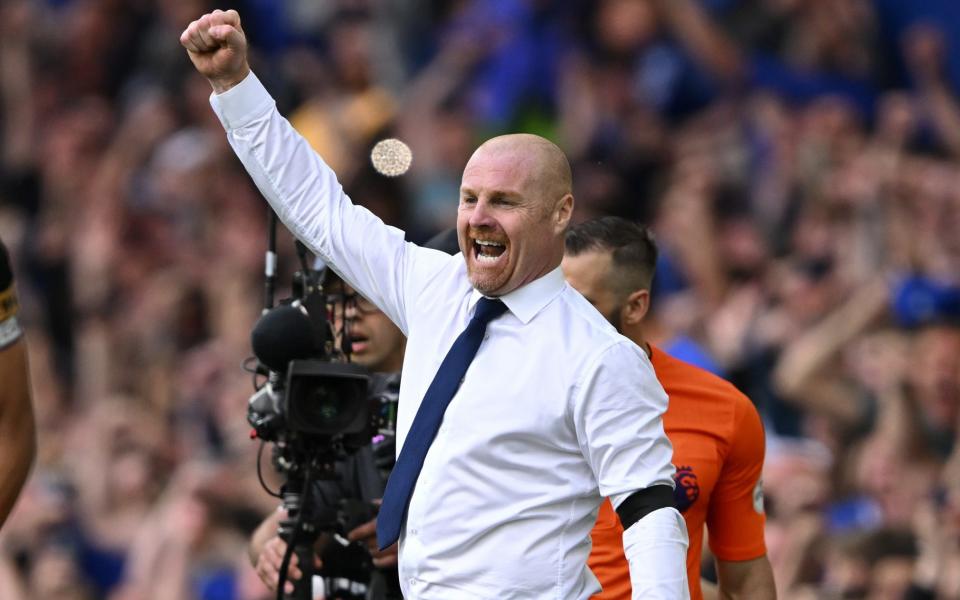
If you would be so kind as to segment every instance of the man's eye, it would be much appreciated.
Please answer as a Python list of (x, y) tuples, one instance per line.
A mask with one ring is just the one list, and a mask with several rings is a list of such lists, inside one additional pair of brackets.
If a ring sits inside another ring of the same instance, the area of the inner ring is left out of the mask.
[(476, 198), (471, 196), (466, 196), (461, 198), (461, 202), (465, 204), (471, 204), (476, 203)]

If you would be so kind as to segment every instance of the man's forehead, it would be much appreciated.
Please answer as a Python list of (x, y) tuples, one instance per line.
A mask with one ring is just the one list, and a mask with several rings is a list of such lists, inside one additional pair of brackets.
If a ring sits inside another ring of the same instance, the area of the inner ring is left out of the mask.
[(475, 154), (464, 169), (460, 191), (478, 193), (482, 190), (497, 192), (507, 195), (518, 195), (529, 196), (535, 191), (538, 196), (543, 190), (547, 172), (542, 161), (529, 152), (522, 152), (512, 148), (504, 152), (493, 151)]
[(468, 162), (464, 170), (464, 179), (489, 174), (496, 174), (520, 176), (527, 176), (531, 171), (536, 169), (538, 165), (533, 155), (529, 152), (524, 152), (513, 146), (485, 146), (478, 148)]
[(464, 170), (460, 194), (478, 194), (482, 192), (496, 192), (504, 195), (530, 198), (555, 199), (571, 192), (571, 176), (569, 164), (564, 154), (555, 144), (538, 136), (527, 134), (513, 134), (488, 140), (475, 151)]

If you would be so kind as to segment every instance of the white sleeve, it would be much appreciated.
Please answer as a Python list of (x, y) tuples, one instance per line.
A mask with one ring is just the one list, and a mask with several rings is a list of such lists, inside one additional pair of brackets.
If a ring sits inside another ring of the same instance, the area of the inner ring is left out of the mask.
[(654, 510), (629, 527), (623, 534), (624, 548), (629, 567), (633, 599), (690, 599), (687, 576), (686, 561), (688, 542), (688, 535), (683, 518), (675, 508), (669, 507)]
[(404, 332), (408, 332), (406, 309), (409, 294), (419, 291), (408, 287), (442, 266), (449, 257), (445, 253), (421, 248), (405, 241), (403, 232), (387, 225), (363, 207), (354, 206), (346, 195), (332, 170), (276, 109), (275, 101), (252, 72), (243, 81), (224, 93), (211, 95), (210, 103), (225, 129), (230, 144), (257, 186), (282, 221), (292, 232), (365, 297), (382, 309)]
[(623, 338), (597, 354), (586, 367), (575, 394), (576, 402), (573, 408), (574, 422), (582, 451), (595, 475), (600, 495), (611, 499), (615, 508), (632, 493), (655, 485), (673, 486), (672, 446), (663, 429), (662, 415), (667, 409), (668, 400), (645, 353), (635, 344)]

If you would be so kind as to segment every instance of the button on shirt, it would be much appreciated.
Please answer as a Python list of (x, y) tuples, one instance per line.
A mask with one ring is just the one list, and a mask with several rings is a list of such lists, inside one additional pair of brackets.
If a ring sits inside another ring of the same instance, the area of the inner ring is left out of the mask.
[[(581, 599), (601, 590), (585, 563), (590, 549), (589, 535), (602, 497), (611, 497), (615, 506), (632, 492), (656, 484), (672, 485), (671, 447), (663, 432), (661, 418), (668, 401), (644, 352), (614, 330), (586, 300), (566, 284), (559, 268), (501, 298), (509, 311), (489, 324), (487, 334), (444, 418), (413, 491), (400, 544), (400, 579), (406, 599)], [(272, 99), (253, 74), (211, 101), (239, 158), (285, 224), (353, 287), (383, 310), (408, 337), (399, 402), (397, 441), (401, 447), (424, 394), (446, 352), (469, 321), (480, 295), (469, 283), (463, 258), (406, 243), (402, 231), (385, 225), (367, 210), (351, 204), (332, 172), (276, 110)]]

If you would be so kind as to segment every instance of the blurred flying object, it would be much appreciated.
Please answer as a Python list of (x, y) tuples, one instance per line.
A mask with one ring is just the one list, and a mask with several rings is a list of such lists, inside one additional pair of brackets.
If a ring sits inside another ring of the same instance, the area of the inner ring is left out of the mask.
[(387, 177), (396, 177), (404, 174), (409, 168), (412, 162), (412, 153), (409, 147), (403, 142), (394, 138), (379, 141), (371, 150), (371, 162), (377, 171)]

